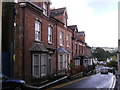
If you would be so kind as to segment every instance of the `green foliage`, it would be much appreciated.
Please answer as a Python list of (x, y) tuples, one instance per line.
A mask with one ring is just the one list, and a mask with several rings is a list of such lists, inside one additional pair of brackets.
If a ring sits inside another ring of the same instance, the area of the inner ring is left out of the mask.
[(111, 57), (113, 61), (117, 61), (117, 57), (115, 56), (113, 56)]
[(108, 59), (113, 58), (111, 59), (116, 60), (117, 54), (117, 52), (111, 53), (108, 51), (106, 51), (102, 48), (99, 47), (95, 49), (93, 55), (93, 57), (98, 59), (98, 61), (106, 61), (107, 58), (110, 58)]
[(70, 68), (75, 67), (75, 66), (74, 62), (69, 63), (68, 65)]
[(117, 63), (117, 62), (112, 60), (112, 61), (106, 63), (106, 66), (110, 67), (114, 67), (117, 71), (117, 66), (118, 68)]
[(104, 49), (98, 47), (98, 49), (97, 47), (93, 54), (93, 56), (99, 60), (100, 61), (105, 61), (106, 59), (106, 53)]

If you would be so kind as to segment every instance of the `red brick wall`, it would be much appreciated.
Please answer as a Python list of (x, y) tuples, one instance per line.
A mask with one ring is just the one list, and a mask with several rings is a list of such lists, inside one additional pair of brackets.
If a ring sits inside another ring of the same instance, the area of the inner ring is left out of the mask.
[[(27, 8), (26, 7), (24, 12), (24, 8), (19, 8), (19, 15), (18, 13), (17, 18), (18, 30), (16, 36), (17, 36), (16, 41), (17, 44), (15, 45), (17, 46), (16, 49), (16, 61), (17, 59), (16, 64), (19, 65), (15, 67), (18, 69), (15, 70), (16, 74), (16, 76), (20, 77), (24, 77), (25, 74), (26, 81), (27, 79), (28, 81), (31, 77), (31, 72), (32, 74), (31, 70), (32, 68), (31, 64), (32, 62), (31, 57), (32, 59), (31, 55), (30, 50), (29, 52), (31, 46), (36, 42), (34, 37), (35, 23), (36, 18), (38, 18), (38, 20), (42, 21), (42, 42), (40, 42), (44, 44), (44, 46), (49, 46), (53, 48), (56, 48), (56, 37), (55, 39), (56, 35), (55, 24), (55, 23), (51, 21), (50, 22), (48, 18), (40, 14), (36, 13), (33, 11)], [(51, 25), (53, 25), (53, 44), (49, 45), (48, 42), (48, 27), (49, 23)], [(23, 32), (24, 34), (24, 42), (23, 41)], [(23, 49), (24, 51), (24, 60), (23, 57)], [(24, 68), (24, 73), (23, 72), (22, 68)], [(23, 64), (23, 59), (24, 61), (24, 67)], [(24, 44), (23, 46), (23, 42)]]

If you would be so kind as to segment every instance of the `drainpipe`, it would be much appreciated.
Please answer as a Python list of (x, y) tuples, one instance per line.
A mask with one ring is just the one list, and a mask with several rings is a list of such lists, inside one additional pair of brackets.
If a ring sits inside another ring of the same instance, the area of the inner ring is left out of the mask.
[[(56, 73), (58, 70), (58, 54), (57, 50), (56, 51)], [(57, 27), (58, 23), (56, 23), (56, 49), (57, 49), (57, 45), (58, 45), (57, 40), (58, 42), (57, 38), (57, 34), (58, 32), (57, 31)]]
[[(1, 10), (0, 15), (0, 32), (1, 30), (0, 35), (0, 42), (2, 45), (2, 39), (1, 41), (2, 37), (1, 39), (2, 35), (2, 0), (0, 0), (0, 12)], [(2, 66), (1, 61), (2, 63), (1, 54), (1, 44), (0, 46), (0, 72), (2, 72)]]

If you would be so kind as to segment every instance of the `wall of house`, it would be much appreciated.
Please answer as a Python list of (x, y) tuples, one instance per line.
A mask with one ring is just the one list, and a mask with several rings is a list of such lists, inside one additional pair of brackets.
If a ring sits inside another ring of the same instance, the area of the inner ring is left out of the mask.
[[(32, 54), (30, 51), (31, 46), (35, 43), (41, 43), (49, 50), (48, 57), (48, 70), (49, 68), (49, 63), (50, 65), (49, 59), (49, 55), (52, 54), (51, 63), (52, 63), (51, 67), (52, 73), (55, 73), (58, 69), (58, 56), (57, 49), (60, 48), (59, 35), (60, 31), (64, 32), (63, 33), (63, 48), (70, 51), (70, 60), (74, 60), (74, 56), (79, 56), (81, 51), (81, 54), (86, 55), (86, 51), (85, 42), (82, 42), (75, 39), (72, 39), (71, 37), (74, 36), (77, 38), (77, 31), (74, 31), (64, 26), (64, 24), (63, 24), (57, 20), (56, 20), (53, 18), (46, 17), (42, 12), (37, 12), (29, 7), (20, 7), (18, 4), (17, 8), (17, 12), (19, 12), (16, 16), (17, 25), (16, 30), (16, 43), (15, 66), (14, 72), (16, 77), (22, 78), (29, 81), (32, 77)], [(39, 41), (35, 41), (35, 21), (37, 20), (41, 21), (42, 25), (42, 31), (41, 37), (42, 41), (38, 42)], [(48, 41), (48, 27), (49, 25), (52, 26), (53, 30), (53, 36), (52, 40), (53, 40), (52, 44), (49, 44)], [(66, 38), (67, 33), (70, 35), (70, 45), (71, 46), (67, 47)], [(62, 21), (63, 20), (63, 16), (58, 16), (55, 18), (57, 18)], [(41, 3), (37, 3), (37, 2), (34, 4), (41, 6)], [(75, 50), (75, 46), (77, 43), (77, 53)], [(79, 45), (81, 46), (80, 49), (80, 53), (79, 50)], [(78, 72), (77, 70), (76, 73)], [(83, 60), (82, 58), (81, 60)]]
[[(55, 53), (52, 56), (52, 65), (51, 67), (53, 71), (50, 72), (54, 73), (55, 72), (55, 68), (56, 68), (55, 64), (56, 54), (55, 50), (52, 50), (52, 49), (56, 49), (56, 28), (55, 26), (56, 24), (54, 20), (51, 20), (47, 17), (38, 12), (38, 13), (34, 10), (32, 10), (26, 7), (22, 8), (21, 9), (18, 5), (18, 9), (19, 13), (17, 15), (17, 23), (18, 27), (17, 25), (18, 31), (16, 33), (16, 47), (17, 45), (16, 50), (16, 64), (15, 68), (16, 66), (15, 72), (17, 77), (23, 77), (27, 80), (29, 80), (31, 78), (32, 72), (32, 53), (30, 51), (31, 46), (35, 43), (43, 43), (44, 46), (52, 51), (52, 53)], [(42, 25), (42, 35), (41, 37), (42, 41), (40, 42), (35, 41), (35, 35), (34, 37), (35, 29), (35, 21), (37, 20), (41, 21)], [(50, 24), (53, 28), (53, 39), (52, 37), (53, 42), (52, 44), (48, 44), (48, 27)]]

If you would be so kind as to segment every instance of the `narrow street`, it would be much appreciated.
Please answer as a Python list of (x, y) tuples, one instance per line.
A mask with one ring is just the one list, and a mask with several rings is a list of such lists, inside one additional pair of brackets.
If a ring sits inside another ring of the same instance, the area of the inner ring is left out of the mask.
[(114, 88), (116, 80), (115, 76), (111, 73), (107, 74), (102, 74), (98, 73), (98, 74), (93, 75), (84, 79), (78, 81), (78, 80), (75, 82), (68, 84), (70, 83), (67, 84), (54, 87), (55, 88), (82, 88), (80, 89), (84, 88), (89, 89), (90, 88), (94, 89), (101, 88), (106, 88), (106, 89), (110, 88)]

